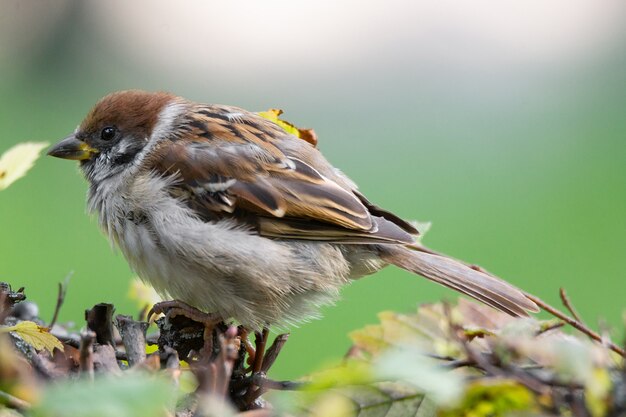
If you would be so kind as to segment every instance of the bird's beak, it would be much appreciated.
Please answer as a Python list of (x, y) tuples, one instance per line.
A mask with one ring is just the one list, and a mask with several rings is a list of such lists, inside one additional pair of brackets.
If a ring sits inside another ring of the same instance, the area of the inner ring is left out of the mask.
[(69, 136), (50, 148), (48, 155), (64, 159), (75, 160), (85, 160), (91, 158), (91, 156), (99, 152), (97, 149), (91, 147), (84, 142), (78, 139), (73, 135)]

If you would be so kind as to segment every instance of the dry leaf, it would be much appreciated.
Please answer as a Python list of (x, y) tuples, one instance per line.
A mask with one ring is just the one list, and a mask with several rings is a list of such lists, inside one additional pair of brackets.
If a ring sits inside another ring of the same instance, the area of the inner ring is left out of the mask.
[(25, 175), (28, 170), (32, 167), (35, 161), (39, 156), (40, 151), (49, 145), (46, 143), (36, 143), (29, 142), (16, 145), (5, 152), (0, 158), (0, 191), (6, 188), (15, 181)]
[(13, 326), (0, 328), (0, 332), (12, 332), (18, 335), (27, 343), (33, 346), (37, 350), (47, 349), (51, 354), (55, 347), (62, 351), (64, 350), (63, 344), (45, 328), (31, 321), (23, 321)]
[(294, 135), (299, 138), (315, 146), (317, 145), (317, 136), (313, 129), (305, 129), (299, 128), (287, 121), (280, 119), (279, 116), (284, 112), (280, 109), (270, 109), (270, 110), (263, 112), (258, 113), (260, 116), (277, 124), (281, 127), (287, 132)]

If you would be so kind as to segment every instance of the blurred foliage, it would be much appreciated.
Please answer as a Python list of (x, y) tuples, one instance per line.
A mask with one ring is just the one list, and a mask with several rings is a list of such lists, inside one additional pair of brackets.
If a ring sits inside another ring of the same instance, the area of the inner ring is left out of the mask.
[(469, 385), (461, 403), (452, 408), (446, 409), (438, 414), (442, 417), (455, 417), (459, 416), (476, 417), (497, 417), (504, 416), (512, 412), (522, 412), (526, 415), (532, 415), (538, 413), (539, 408), (536, 404), (531, 391), (527, 388), (513, 380), (501, 379), (503, 380), (488, 382), (476, 382)]
[[(300, 379), (297, 383), (267, 379), (264, 361), (258, 374), (250, 373), (248, 336), (227, 325), (215, 327), (209, 352), (202, 347), (206, 340), (204, 324), (165, 315), (156, 322), (159, 328), (158, 350), (144, 339), (124, 339), (111, 332), (113, 307), (93, 309), (86, 314), (91, 332), (74, 333), (60, 326), (54, 326), (56, 338), (37, 316), (31, 321), (21, 319), (24, 294), (2, 284), (0, 342), (0, 413), (44, 417), (86, 415), (100, 417), (117, 416), (176, 416), (305, 417), (502, 417), (510, 414), (608, 417), (626, 412), (626, 374), (623, 356), (611, 351), (609, 334), (600, 343), (587, 339), (583, 333), (567, 334), (560, 329), (563, 323), (553, 319), (543, 321), (528, 317), (512, 317), (475, 302), (460, 299), (457, 305), (442, 303), (421, 305), (413, 315), (385, 311), (379, 314), (380, 322), (352, 332), (350, 336), (353, 344), (342, 362)], [(135, 296), (149, 302), (151, 293), (135, 284)], [(138, 342), (143, 359), (133, 363), (130, 356)], [(280, 352), (275, 342), (265, 351), (268, 358)], [(122, 325), (119, 315), (114, 322), (122, 335)], [(281, 387), (297, 391), (268, 392)], [(97, 309), (109, 315), (92, 315)], [(256, 349), (261, 349), (257, 334)]]
[(352, 411), (339, 415), (399, 417), (421, 415), (484, 417), (504, 416), (514, 411), (523, 415), (590, 415), (597, 417), (620, 414), (624, 409), (624, 394), (620, 391), (625, 379), (623, 358), (612, 352), (600, 343), (593, 343), (581, 335), (571, 335), (560, 331), (553, 320), (543, 322), (530, 318), (514, 318), (481, 305), (461, 299), (457, 306), (441, 303), (421, 306), (415, 314), (380, 313), (380, 323), (351, 333), (354, 344), (343, 365), (312, 375), (305, 402), (307, 410), (325, 409), (325, 402), (347, 404)]
[(168, 381), (163, 378), (157, 378), (144, 374), (136, 373), (120, 378), (101, 376), (92, 381), (79, 379), (48, 386), (44, 391), (41, 399), (28, 415), (38, 417), (86, 416), (95, 417), (166, 417), (171, 416), (167, 408), (173, 403), (175, 392)]
[(46, 143), (23, 143), (14, 146), (10, 149), (0, 156), (0, 190), (6, 189), (10, 185), (18, 179), (24, 176), (28, 170), (32, 168), (41, 150), (49, 145)]

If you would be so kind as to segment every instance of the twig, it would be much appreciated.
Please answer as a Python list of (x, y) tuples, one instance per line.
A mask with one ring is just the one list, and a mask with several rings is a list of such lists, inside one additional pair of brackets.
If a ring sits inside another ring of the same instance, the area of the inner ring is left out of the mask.
[(96, 334), (92, 331), (88, 330), (81, 333), (81, 343), (79, 351), (79, 367), (82, 372), (87, 374), (90, 379), (93, 379), (94, 373), (93, 350), (93, 344), (96, 338)]
[(216, 395), (222, 397), (226, 397), (231, 379), (235, 361), (238, 357), (239, 346), (239, 340), (236, 339), (237, 331), (235, 327), (229, 327), (222, 333), (219, 327), (215, 327), (212, 333), (216, 336), (216, 356), (211, 360), (207, 358), (190, 363), (190, 367), (199, 382), (196, 391), (198, 398), (209, 395)]
[[(269, 334), (269, 329), (265, 326), (261, 332), (255, 332), (255, 355), (252, 367), (252, 375), (262, 372), (261, 371), (264, 360), (264, 356), (266, 352), (266, 345)], [(264, 393), (263, 388), (252, 383), (248, 388), (244, 398), (247, 409), (249, 409), (257, 398)]]
[(0, 323), (4, 323), (5, 319), (12, 313), (13, 306), (18, 303), (26, 299), (24, 292), (23, 293), (24, 288), (22, 287), (15, 291), (12, 290), (11, 285), (5, 282), (0, 282)]
[[(475, 367), (482, 370), (488, 375), (499, 377), (504, 377), (508, 376), (504, 369), (493, 364), (496, 359), (492, 356), (485, 357), (483, 353), (474, 349), (466, 337), (462, 336), (463, 332), (462, 327), (455, 323), (452, 318), (450, 307), (448, 303), (443, 303), (444, 314), (447, 319), (449, 330), (452, 338), (456, 339), (462, 346), (467, 356), (467, 360), (473, 363)], [(541, 383), (527, 373), (515, 368), (509, 367), (509, 371), (516, 380), (531, 390), (539, 394), (544, 394), (545, 390)]]
[(428, 357), (434, 359), (445, 361), (453, 361), (457, 360), (457, 358), (447, 355), (441, 355), (428, 352), (424, 352), (423, 354)]
[(220, 353), (217, 361), (215, 361), (216, 365), (220, 367), (218, 369), (219, 372), (217, 382), (219, 384), (217, 392), (224, 396), (226, 396), (234, 367), (235, 362), (238, 357), (238, 351), (240, 346), (239, 341), (235, 339), (237, 335), (237, 328), (230, 326), (219, 339), (221, 346)]
[(272, 344), (265, 354), (261, 368), (261, 372), (267, 373), (271, 367), (274, 363), (283, 347), (287, 341), (289, 333), (276, 336)]
[(579, 321), (568, 316), (548, 304), (539, 298), (531, 294), (525, 293), (525, 296), (546, 311), (558, 318), (564, 321), (570, 325), (588, 336), (594, 340), (606, 346), (611, 350), (623, 357), (626, 357), (626, 351), (608, 340), (607, 340), (597, 333), (589, 328)]
[(11, 337), (15, 340), (13, 344), (17, 351), (23, 355), (26, 360), (30, 363), (33, 369), (37, 374), (40, 377), (45, 380), (49, 380), (53, 379), (53, 374), (49, 366), (50, 362), (42, 358), (37, 352), (32, 345), (24, 342), (20, 339), (16, 342), (16, 336), (12, 335)]
[(134, 321), (131, 316), (117, 315), (115, 324), (121, 336), (123, 345), (124, 345), (128, 360), (130, 366), (143, 362), (146, 357), (146, 333), (148, 326), (148, 322)]
[(270, 389), (277, 390), (283, 390), (294, 391), (300, 389), (307, 384), (302, 382), (292, 381), (277, 381), (268, 379), (266, 375), (262, 373), (258, 373), (251, 376), (251, 383), (260, 387), (264, 390), (264, 392)]
[(536, 332), (536, 336), (538, 336), (547, 332), (563, 327), (566, 323), (562, 321), (558, 321), (558, 322), (552, 324), (540, 329), (540, 330)]
[(66, 276), (63, 282), (58, 283), (58, 291), (56, 304), (53, 316), (48, 326), (50, 329), (54, 326), (58, 318), (59, 313), (65, 299), (70, 278), (71, 278), (74, 272), (70, 271)]
[(261, 333), (255, 331), (255, 342), (256, 346), (255, 353), (255, 357), (252, 370), (254, 372), (252, 373), (261, 371), (261, 368), (263, 363), (266, 347), (267, 340), (269, 335), (269, 331), (267, 327), (264, 327)]
[(53, 379), (53, 375), (48, 365), (47, 361), (44, 361), (41, 356), (39, 356), (35, 350), (31, 347), (30, 361), (33, 367), (43, 379), (48, 380)]
[(250, 341), (248, 336), (248, 332), (243, 326), (239, 326), (238, 329), (240, 335), (240, 339), (248, 355), (247, 364), (252, 366), (256, 353), (255, 349)]
[(572, 315), (574, 319), (581, 323), (584, 323), (580, 316), (572, 304), (569, 298), (566, 293), (565, 289), (562, 286), (559, 290), (560, 297), (564, 305)]
[(98, 344), (93, 346), (93, 360), (94, 370), (100, 372), (116, 375), (121, 375), (121, 370), (116, 357), (116, 353), (113, 347), (107, 344), (103, 345)]
[(4, 391), (0, 391), (0, 398), (5, 406), (12, 409), (21, 410), (25, 410), (30, 408), (31, 404), (26, 401), (16, 397)]
[(89, 329), (95, 332), (97, 344), (110, 344), (111, 346), (115, 346), (113, 335), (112, 321), (112, 317), (114, 309), (112, 304), (104, 303), (100, 303), (95, 305), (92, 309), (85, 311), (85, 317)]
[(12, 310), (12, 306), (7, 302), (8, 298), (8, 294), (1, 288), (0, 289), (0, 324), (4, 323), (7, 317), (11, 314)]
[(455, 369), (463, 367), (477, 367), (477, 366), (476, 362), (470, 359), (460, 359), (456, 360), (453, 360), (448, 362), (441, 365), (442, 368), (447, 369)]
[(178, 387), (181, 373), (180, 367), (180, 363), (179, 359), (178, 354), (174, 349), (168, 346), (165, 346), (164, 350), (160, 352), (160, 357), (161, 363), (164, 368), (169, 375), (175, 387)]

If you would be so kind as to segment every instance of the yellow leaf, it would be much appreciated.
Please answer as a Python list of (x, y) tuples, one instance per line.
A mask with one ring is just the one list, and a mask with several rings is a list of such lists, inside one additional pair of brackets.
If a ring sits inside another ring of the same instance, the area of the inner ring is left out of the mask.
[(439, 417), (456, 417), (461, 416), (484, 417), (500, 417), (516, 413), (520, 415), (536, 415), (538, 410), (535, 398), (530, 390), (516, 381), (504, 379), (495, 379), (493, 380), (478, 380), (469, 385), (465, 393), (462, 403), (450, 408), (443, 410), (439, 413)]
[(152, 307), (156, 303), (163, 301), (154, 288), (141, 280), (135, 276), (131, 282), (128, 294), (129, 298), (137, 302), (138, 308)]
[(35, 161), (39, 156), (40, 151), (48, 145), (47, 143), (36, 143), (28, 142), (15, 145), (3, 154), (0, 158), (0, 191), (6, 188), (15, 181), (25, 175), (28, 170), (32, 167)]
[(585, 402), (593, 417), (601, 417), (606, 416), (610, 408), (613, 386), (609, 372), (605, 369), (601, 368), (595, 368), (590, 379), (585, 383)]
[(0, 332), (12, 332), (18, 335), (27, 343), (33, 346), (37, 350), (45, 349), (52, 353), (55, 347), (62, 351), (64, 350), (63, 344), (45, 328), (31, 321), (23, 321), (13, 326), (0, 328)]
[(308, 142), (314, 146), (318, 145), (317, 144), (317, 136), (313, 129), (305, 129), (297, 127), (291, 123), (281, 119), (278, 117), (284, 112), (280, 109), (270, 109), (267, 111), (257, 113), (262, 117), (275, 123), (285, 130), (286, 132), (291, 134), (299, 138)]

